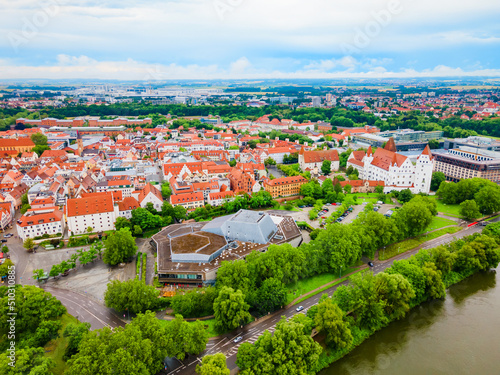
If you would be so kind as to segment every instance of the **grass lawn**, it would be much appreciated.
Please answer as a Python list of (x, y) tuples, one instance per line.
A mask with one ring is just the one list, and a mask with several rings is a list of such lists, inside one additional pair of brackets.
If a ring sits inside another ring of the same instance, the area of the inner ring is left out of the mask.
[(449, 227), (451, 228), (446, 228), (435, 231), (426, 235), (422, 235), (397, 243), (393, 244), (389, 246), (384, 250), (383, 249), (381, 254), (379, 251), (379, 259), (384, 260), (389, 259), (397, 255), (413, 249), (417, 247), (423, 243), (437, 238), (442, 236), (446, 234), (452, 234), (458, 232), (463, 228), (457, 227)]
[[(293, 283), (287, 285), (288, 292), (287, 297), (286, 304), (290, 303), (295, 299), (299, 297), (336, 279), (340, 277), (340, 273), (338, 272), (334, 273), (326, 273), (314, 276), (309, 278), (298, 280), (297, 282)], [(352, 272), (356, 269), (356, 265), (345, 270), (342, 270), (342, 276), (343, 276)]]
[(426, 232), (442, 228), (448, 226), (453, 225), (457, 225), (457, 222), (453, 220), (448, 219), (435, 216), (431, 222), (429, 226), (425, 231)]
[[(295, 207), (292, 207), (290, 211), (294, 211), (298, 212), (302, 211), (302, 210), (294, 206)], [(277, 209), (280, 210), (286, 210), (285, 206), (280, 205)]]
[(460, 213), (459, 215), (460, 205), (448, 205), (441, 202), (443, 201), (439, 199), (435, 196), (431, 196), (428, 198), (436, 200), (437, 205), (437, 211), (445, 215), (453, 217), (461, 218), (461, 217)]
[(370, 198), (372, 197), (367, 197), (369, 198), (357, 198), (357, 204), (362, 204), (364, 202), (371, 203), (375, 204), (378, 200), (376, 197)]
[(63, 333), (66, 327), (70, 323), (77, 323), (77, 319), (71, 315), (65, 314), (61, 316), (62, 327), (59, 333), (59, 337), (56, 339), (51, 341), (45, 345), (45, 356), (51, 358), (56, 363), (55, 367), (51, 369), (54, 374), (58, 375), (63, 374), (67, 367), (67, 363), (63, 359), (64, 354), (69, 340), (65, 337), (63, 337)]

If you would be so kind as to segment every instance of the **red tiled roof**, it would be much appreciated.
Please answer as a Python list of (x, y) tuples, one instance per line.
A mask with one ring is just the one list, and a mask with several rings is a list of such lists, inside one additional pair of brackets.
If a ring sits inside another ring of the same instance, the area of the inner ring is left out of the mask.
[(195, 202), (204, 201), (204, 197), (202, 192), (198, 192), (196, 193), (180, 194), (176, 195), (172, 195), (170, 198), (170, 203), (173, 204), (180, 204), (184, 203)]
[(66, 206), (67, 214), (68, 217), (96, 214), (110, 212), (114, 211), (112, 194), (108, 193), (104, 193), (103, 195), (93, 195), (85, 198), (69, 199)]

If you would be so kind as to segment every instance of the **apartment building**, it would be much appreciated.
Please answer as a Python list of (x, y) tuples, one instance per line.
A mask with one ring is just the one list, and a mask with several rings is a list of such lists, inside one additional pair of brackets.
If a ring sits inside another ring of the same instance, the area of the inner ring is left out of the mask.
[(26, 240), (28, 238), (33, 238), (41, 236), (45, 234), (54, 235), (59, 233), (62, 234), (65, 227), (63, 213), (56, 207), (48, 207), (34, 210), (29, 210), (21, 217), (17, 223), (17, 231), (19, 236), (22, 240)]
[(265, 190), (271, 194), (273, 198), (280, 197), (284, 197), (296, 195), (300, 195), (300, 189), (303, 184), (307, 183), (307, 179), (301, 176), (291, 176), (289, 177), (280, 178), (272, 180), (266, 179), (263, 185)]
[(115, 230), (114, 224), (119, 214), (119, 206), (114, 204), (112, 194), (108, 194), (96, 194), (84, 198), (68, 199), (65, 209), (65, 213), (67, 220), (68, 229), (70, 233), (78, 234), (87, 232), (87, 228), (91, 227), (93, 232)]

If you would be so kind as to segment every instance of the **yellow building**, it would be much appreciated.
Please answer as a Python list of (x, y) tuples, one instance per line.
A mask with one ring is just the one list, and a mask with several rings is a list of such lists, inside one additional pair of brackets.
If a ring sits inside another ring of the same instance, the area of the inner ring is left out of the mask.
[(26, 152), (30, 152), (35, 146), (35, 145), (31, 139), (27, 138), (21, 138), (17, 139), (0, 139), (0, 151), (9, 151)]
[(301, 176), (292, 176), (288, 177), (280, 178), (277, 179), (264, 181), (264, 189), (271, 194), (273, 198), (291, 196), (300, 194), (300, 189), (303, 184), (307, 183), (307, 179)]

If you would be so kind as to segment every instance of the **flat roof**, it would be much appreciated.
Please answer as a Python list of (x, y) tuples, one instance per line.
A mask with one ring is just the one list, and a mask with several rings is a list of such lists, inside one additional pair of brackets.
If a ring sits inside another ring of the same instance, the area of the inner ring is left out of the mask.
[(201, 254), (210, 255), (214, 253), (222, 247), (226, 245), (226, 241), (223, 237), (213, 233), (205, 232), (199, 232), (191, 233), (176, 237), (170, 239), (171, 245), (171, 253), (178, 254), (200, 253)]

